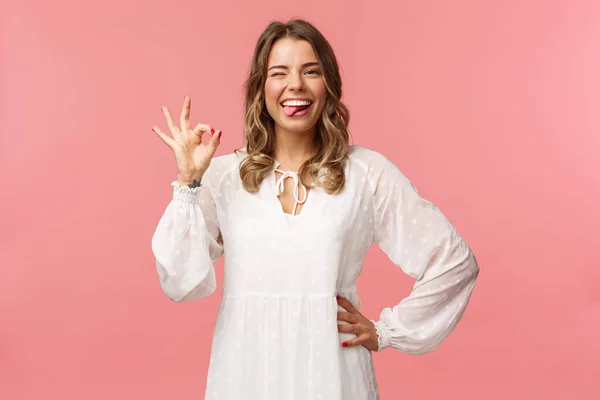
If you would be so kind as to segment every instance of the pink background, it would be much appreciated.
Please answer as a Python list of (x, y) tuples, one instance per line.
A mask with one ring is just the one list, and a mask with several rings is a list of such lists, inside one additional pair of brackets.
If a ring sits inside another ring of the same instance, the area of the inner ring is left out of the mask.
[[(172, 153), (149, 128), (156, 124), (165, 128), (159, 108), (163, 104), (178, 112), (185, 94), (193, 96), (192, 120), (210, 123), (225, 132), (219, 154), (229, 152), (242, 143), (242, 86), (257, 37), (270, 20), (299, 16), (311, 20), (332, 43), (341, 64), (354, 142), (378, 150), (394, 161), (428, 199), (438, 204), (474, 249), (483, 272), (463, 322), (439, 349), (421, 358), (390, 350), (374, 355), (382, 399), (600, 399), (600, 275), (597, 254), (600, 243), (600, 4), (596, 1), (301, 1), (143, 1), (5, 0), (0, 11), (2, 40), (0, 139), (1, 216), (0, 223), (0, 399), (147, 399), (203, 398), (212, 329), (221, 294), (189, 304), (173, 304), (160, 291), (150, 246), (152, 233), (172, 194), (169, 184), (177, 175)], [(412, 283), (374, 247), (358, 284), (366, 317), (377, 317), (383, 307), (395, 304), (410, 291)], [(222, 278), (222, 260), (216, 266)]]

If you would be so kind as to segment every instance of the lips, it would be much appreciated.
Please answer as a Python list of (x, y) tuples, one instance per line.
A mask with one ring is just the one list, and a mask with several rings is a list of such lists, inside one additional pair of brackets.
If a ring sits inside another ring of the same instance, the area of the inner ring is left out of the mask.
[(289, 117), (301, 116), (306, 115), (309, 109), (313, 104), (311, 100), (307, 99), (285, 99), (281, 104), (285, 114)]

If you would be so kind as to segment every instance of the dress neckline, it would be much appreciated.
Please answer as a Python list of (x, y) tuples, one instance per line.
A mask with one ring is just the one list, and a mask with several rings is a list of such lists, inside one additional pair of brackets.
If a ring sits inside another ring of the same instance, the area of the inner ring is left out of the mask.
[[(283, 208), (283, 204), (277, 199), (282, 211), (286, 217), (297, 217), (304, 213), (304, 206), (298, 215), (296, 212), (298, 205), (306, 203), (308, 196), (308, 191), (305, 185), (300, 180), (297, 171), (288, 170), (284, 170), (277, 168), (281, 165), (276, 159), (272, 173), (275, 178), (277, 172), (281, 174), (279, 178), (275, 180), (275, 187), (274, 187), (276, 196), (278, 197), (285, 192), (285, 180), (289, 178), (293, 180), (293, 190), (292, 194), (294, 201), (293, 209), (291, 214), (286, 212)], [(300, 197), (300, 193), (302, 190), (302, 197)]]

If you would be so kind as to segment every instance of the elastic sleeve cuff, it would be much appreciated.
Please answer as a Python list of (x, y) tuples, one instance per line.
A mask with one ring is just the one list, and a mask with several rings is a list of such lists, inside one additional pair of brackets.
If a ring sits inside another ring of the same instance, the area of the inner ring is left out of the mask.
[(201, 186), (190, 188), (187, 186), (181, 186), (176, 182), (178, 181), (174, 181), (170, 184), (173, 188), (173, 199), (179, 200), (186, 203), (199, 204), (199, 199)]
[(391, 333), (389, 329), (383, 321), (377, 321), (371, 320), (375, 326), (378, 338), (378, 350), (376, 351), (381, 351), (388, 347), (390, 347), (391, 343)]

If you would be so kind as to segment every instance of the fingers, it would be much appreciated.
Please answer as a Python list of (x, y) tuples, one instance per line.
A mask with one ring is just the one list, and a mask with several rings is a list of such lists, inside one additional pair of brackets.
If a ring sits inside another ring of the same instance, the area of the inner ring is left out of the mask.
[(180, 123), (181, 129), (182, 131), (186, 131), (190, 129), (190, 125), (189, 120), (191, 109), (191, 99), (189, 96), (185, 96), (180, 118)]
[(358, 313), (358, 311), (350, 301), (344, 298), (343, 297), (337, 296), (337, 300), (338, 304), (350, 313)]
[(342, 343), (342, 347), (350, 347), (360, 345), (362, 345), (369, 350), (372, 351), (377, 349), (377, 340), (372, 338), (375, 331), (373, 323), (365, 318), (350, 301), (339, 296), (336, 296), (337, 298), (338, 305), (348, 311), (346, 312), (338, 311), (338, 320), (347, 322), (347, 324), (338, 324), (338, 332), (341, 333), (354, 334), (355, 337)]
[(206, 146), (208, 154), (211, 158), (213, 157), (220, 143), (221, 135), (222, 137), (222, 131), (216, 131), (212, 130), (213, 133), (211, 138), (207, 144)]
[(347, 341), (342, 344), (343, 347), (350, 347), (363, 344), (363, 343), (367, 342), (369, 338), (367, 334), (363, 334)]
[(210, 125), (201, 123), (198, 123), (192, 131), (192, 133), (196, 135), (202, 137), (203, 133), (208, 133), (211, 135), (213, 135), (215, 131), (214, 130)]
[(189, 96), (185, 96), (180, 119), (180, 129), (176, 124), (170, 112), (167, 107), (160, 107), (163, 113), (172, 134), (172, 138), (160, 131), (159, 127), (154, 127), (153, 130), (167, 145), (173, 149), (182, 139), (189, 138), (189, 132), (199, 137), (201, 142), (204, 133), (208, 133), (212, 136), (206, 147), (209, 156), (212, 158), (216, 151), (220, 142), (222, 131), (215, 131), (210, 125), (201, 123), (197, 124), (194, 129), (190, 131), (190, 121), (191, 99)]
[(337, 316), (338, 321), (344, 321), (353, 324), (358, 322), (359, 321), (356, 315), (345, 312), (338, 311)]
[(170, 130), (173, 136), (173, 137), (177, 138), (180, 132), (176, 125), (170, 112), (167, 107), (161, 107), (162, 110)]
[(360, 325), (350, 324), (338, 324), (338, 332), (341, 333), (345, 333), (358, 335), (360, 333)]
[(159, 128), (155, 126), (151, 129), (160, 137), (161, 140), (171, 148), (173, 149), (173, 144), (174, 146), (173, 139), (171, 138), (160, 130)]

